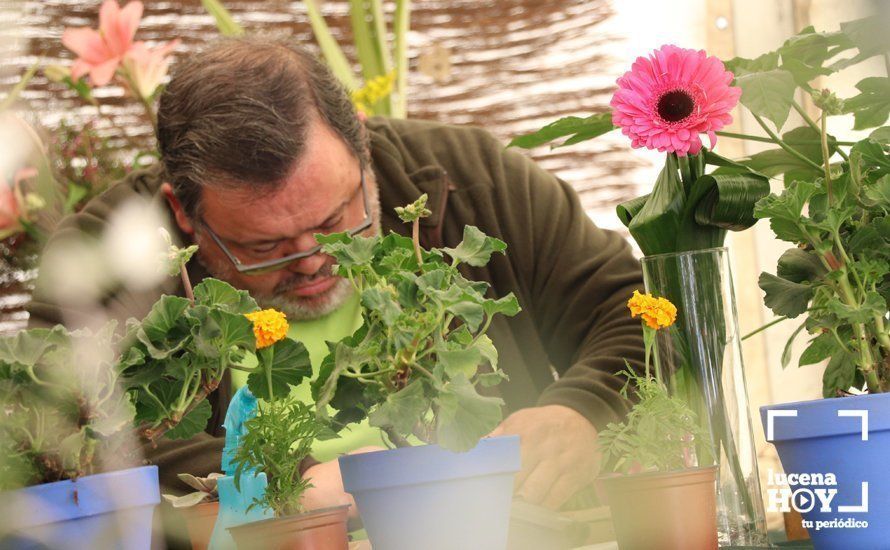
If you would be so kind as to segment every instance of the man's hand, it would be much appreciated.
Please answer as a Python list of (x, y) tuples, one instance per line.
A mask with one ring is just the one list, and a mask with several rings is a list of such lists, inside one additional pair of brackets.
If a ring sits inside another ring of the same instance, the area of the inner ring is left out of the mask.
[[(358, 517), (358, 511), (353, 497), (344, 490), (339, 464), (337, 459), (312, 466), (305, 471), (304, 477), (312, 483), (313, 487), (307, 489), (302, 498), (303, 507), (307, 510), (319, 509), (347, 504), (351, 505), (349, 512), (349, 517), (354, 519)], [(358, 449), (348, 454), (357, 454), (382, 450), (386, 448), (369, 446)]]
[(517, 474), (515, 482), (516, 495), (531, 503), (539, 504), (551, 509), (558, 509), (579, 490), (589, 485), (598, 476), (601, 457), (597, 443), (598, 432), (587, 419), (573, 409), (558, 404), (520, 410), (510, 415), (489, 436), (517, 434), (521, 437), (521, 452), (522, 470)]

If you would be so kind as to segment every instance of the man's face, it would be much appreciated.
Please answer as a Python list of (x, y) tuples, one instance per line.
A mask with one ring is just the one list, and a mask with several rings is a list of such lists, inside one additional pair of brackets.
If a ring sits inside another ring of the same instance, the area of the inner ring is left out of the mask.
[[(209, 227), (223, 242), (232, 254), (244, 264), (253, 264), (305, 251), (316, 245), (313, 234), (345, 231), (360, 225), (364, 218), (360, 163), (343, 142), (326, 124), (316, 120), (310, 127), (306, 150), (283, 186), (270, 193), (260, 194), (248, 188), (226, 189), (205, 188), (202, 197), (202, 223), (194, 223), (196, 240), (200, 247), (198, 258), (211, 274), (251, 293), (263, 307), (274, 307), (285, 312), (290, 319), (299, 320), (318, 318), (334, 310), (350, 296), (352, 290), (349, 281), (332, 275), (333, 258), (319, 253), (296, 261), (279, 270), (259, 275), (240, 274), (207, 232), (204, 226)], [(379, 208), (377, 188), (372, 171), (367, 168), (364, 175), (370, 198), (373, 222), (365, 236), (379, 232)]]

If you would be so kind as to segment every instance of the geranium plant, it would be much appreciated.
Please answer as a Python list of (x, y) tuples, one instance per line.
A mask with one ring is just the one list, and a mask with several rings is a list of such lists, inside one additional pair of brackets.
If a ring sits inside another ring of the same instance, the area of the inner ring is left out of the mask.
[[(136, 449), (129, 440), (154, 444), (161, 438), (186, 439), (204, 430), (212, 410), (206, 396), (215, 391), (228, 368), (248, 371), (247, 383), (263, 399), (301, 380), (312, 372), (304, 345), (283, 336), (280, 313), (259, 310), (249, 294), (211, 277), (192, 287), (184, 267), (198, 247), (180, 248), (172, 244), (164, 259), (171, 274), (181, 275), (188, 297), (163, 295), (142, 320), (130, 319), (122, 336), (116, 335), (114, 321), (97, 331), (69, 331), (60, 326), (50, 329), (30, 329), (0, 340), (0, 396), (5, 414), (0, 419), (0, 467), (12, 474), (0, 476), (6, 488), (80, 477), (104, 467), (93, 459), (131, 456)], [(256, 352), (260, 359), (254, 368), (243, 365), (245, 356)], [(263, 344), (274, 337), (274, 345)]]
[(337, 273), (349, 279), (361, 297), (363, 325), (353, 336), (332, 344), (312, 388), (319, 415), (326, 416), (328, 404), (338, 411), (331, 419), (337, 428), (368, 417), (371, 425), (382, 428), (395, 446), (410, 446), (409, 436), (456, 451), (467, 451), (497, 426), (502, 417), (502, 399), (479, 394), (478, 386), (494, 386), (507, 377), (498, 367), (498, 354), (486, 332), (496, 314), (515, 315), (521, 310), (513, 293), (499, 299), (485, 297), (489, 284), (467, 280), (458, 269), (459, 265), (485, 266), (493, 253), (503, 253), (507, 244), (467, 225), (462, 243), (453, 248), (423, 250), (419, 243), (419, 219), (430, 214), (426, 207), (426, 194), (414, 203), (396, 210), (402, 220), (413, 225), (413, 239), (393, 233), (385, 236), (353, 237), (343, 233), (316, 236), (325, 251), (337, 260)]
[[(742, 162), (772, 175), (784, 174), (785, 189), (758, 202), (755, 216), (768, 220), (777, 238), (795, 245), (780, 256), (776, 274), (762, 273), (759, 283), (765, 294), (765, 304), (782, 319), (807, 314), (783, 353), (783, 366), (790, 361), (790, 343), (804, 329), (813, 336), (798, 363), (804, 365), (829, 360), (823, 376), (823, 396), (845, 395), (851, 388), (876, 393), (890, 391), (890, 324), (887, 319), (890, 300), (890, 167), (887, 95), (890, 91), (890, 77), (867, 77), (856, 84), (861, 93), (844, 101), (828, 90), (815, 90), (810, 83), (816, 76), (831, 74), (890, 49), (877, 18), (843, 23), (839, 32), (818, 33), (809, 27), (781, 47), (754, 60), (733, 60), (744, 79), (763, 84), (779, 100), (771, 105), (748, 105), (753, 114), (772, 118), (779, 128), (792, 107), (802, 114), (807, 125), (780, 136), (771, 135), (781, 148), (756, 154)], [(868, 137), (856, 142), (840, 142), (827, 132), (827, 118), (852, 113), (854, 130), (872, 129)], [(814, 121), (792, 98), (799, 91), (810, 95), (819, 114)], [(851, 58), (839, 56), (856, 49)]]

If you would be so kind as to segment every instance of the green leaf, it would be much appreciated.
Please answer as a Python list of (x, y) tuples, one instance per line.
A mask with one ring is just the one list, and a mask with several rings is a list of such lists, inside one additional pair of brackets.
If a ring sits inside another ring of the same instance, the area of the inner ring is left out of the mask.
[(479, 348), (473, 347), (461, 349), (443, 349), (437, 352), (438, 359), (448, 377), (453, 379), (462, 374), (468, 381), (475, 375), (482, 360), (482, 354)]
[(217, 327), (219, 331), (217, 343), (217, 348), (222, 352), (229, 350), (234, 347), (240, 349), (246, 350), (251, 352), (255, 350), (256, 342), (252, 324), (249, 319), (242, 314), (235, 314), (220, 310), (211, 310), (208, 316), (209, 320)]
[(439, 408), (437, 423), (437, 440), (439, 445), (451, 451), (462, 452), (472, 449), (480, 439), (495, 429), (502, 419), (502, 400), (494, 397), (486, 397), (478, 394), (472, 384), (462, 377), (458, 377), (447, 383), (435, 401)]
[(756, 204), (754, 212), (755, 217), (762, 219), (768, 218), (772, 229), (779, 239), (795, 243), (804, 242), (809, 242), (809, 237), (801, 224), (801, 215), (804, 207), (813, 195), (819, 191), (817, 184), (803, 181), (795, 181), (779, 195), (771, 194), (763, 198)]
[(476, 267), (485, 266), (489, 261), (492, 254), (496, 252), (504, 252), (507, 247), (506, 243), (496, 238), (490, 237), (485, 234), (475, 226), (465, 226), (462, 242), (455, 248), (443, 248), (442, 250), (454, 259), (460, 262)]
[(228, 37), (239, 36), (244, 35), (244, 29), (237, 23), (219, 0), (201, 0), (203, 6), (208, 13), (213, 16), (217, 27), (221, 34)]
[(871, 132), (869, 138), (877, 142), (885, 145), (890, 144), (890, 126), (883, 126), (878, 128)]
[(492, 300), (486, 299), (482, 304), (485, 314), (490, 317), (496, 314), (502, 314), (509, 317), (516, 316), (521, 310), (518, 302), (518, 298), (511, 292), (508, 295), (496, 300)]
[(823, 62), (840, 52), (853, 47), (847, 36), (839, 32), (815, 32), (813, 27), (809, 26), (785, 41), (778, 51), (783, 61), (796, 60), (811, 66), (820, 67)]
[(206, 278), (194, 287), (195, 304), (213, 308), (218, 307), (230, 313), (243, 314), (255, 311), (259, 308), (256, 302), (247, 291), (236, 289), (226, 282), (213, 278)]
[(764, 72), (745, 74), (735, 79), (735, 84), (743, 90), (740, 100), (752, 113), (770, 120), (775, 124), (777, 129), (781, 130), (790, 112), (796, 85), (792, 74), (787, 71), (778, 69)]
[(476, 347), (481, 352), (482, 356), (490, 365), (492, 369), (497, 369), (498, 363), (498, 352), (489, 336), (485, 334), (481, 334), (476, 341)]
[(864, 323), (868, 322), (876, 316), (885, 316), (887, 312), (887, 304), (883, 297), (876, 291), (869, 291), (866, 294), (864, 303), (857, 306), (849, 306), (838, 299), (833, 299), (828, 302), (828, 307), (831, 312), (839, 318), (851, 323)]
[(476, 331), (482, 323), (484, 310), (482, 305), (471, 302), (457, 302), (447, 307), (446, 311), (453, 314), (464, 321), (471, 331)]
[(39, 328), (23, 330), (13, 336), (0, 338), (0, 362), (16, 363), (26, 366), (33, 365), (49, 350), (68, 343), (69, 339), (67, 332), (60, 324), (51, 329)]
[(429, 402), (425, 395), (422, 381), (416, 380), (401, 390), (389, 395), (386, 400), (373, 410), (369, 416), (369, 422), (371, 426), (380, 427), (391, 427), (400, 434), (407, 435), (412, 433), (414, 427), (429, 407)]
[(816, 253), (798, 248), (791, 248), (784, 252), (778, 261), (777, 276), (783, 279), (796, 283), (813, 282), (821, 280), (827, 272)]
[(333, 37), (329, 28), (325, 21), (317, 4), (317, 0), (303, 0), (307, 11), (308, 18), (317, 42), (328, 65), (347, 90), (352, 91), (357, 90), (358, 86), (352, 73), (352, 67), (339, 45)]
[(149, 313), (143, 320), (137, 333), (139, 340), (145, 344), (151, 356), (157, 359), (164, 359), (174, 352), (182, 348), (187, 342), (186, 336), (189, 330), (182, 321), (186, 310), (189, 306), (189, 300), (176, 296), (163, 295), (153, 306)]
[(832, 356), (823, 374), (823, 397), (828, 398), (837, 397), (838, 392), (845, 392), (853, 386), (856, 380), (857, 369), (855, 359), (849, 354), (845, 352), (839, 352)]
[(322, 245), (323, 252), (334, 257), (339, 265), (347, 268), (369, 264), (374, 257), (375, 247), (379, 241), (379, 237), (364, 237), (359, 235), (350, 238), (344, 233), (338, 233), (329, 235), (315, 234), (316, 241)]
[(860, 90), (860, 94), (844, 101), (844, 112), (854, 114), (854, 129), (859, 130), (881, 126), (885, 123), (890, 115), (890, 77), (868, 77), (856, 84), (856, 88)]
[(808, 365), (818, 363), (826, 359), (833, 354), (844, 351), (839, 348), (834, 336), (831, 332), (825, 332), (810, 341), (809, 345), (801, 355), (799, 361), (799, 366)]
[(583, 118), (571, 116), (562, 118), (541, 128), (535, 132), (514, 138), (507, 147), (518, 147), (528, 149), (534, 148), (565, 136), (572, 136), (564, 145), (568, 145), (593, 138), (606, 133), (615, 128), (612, 123), (611, 112), (607, 112)]
[(385, 290), (378, 287), (371, 287), (362, 291), (361, 300), (362, 305), (369, 310), (377, 313), (386, 326), (394, 326), (403, 312), (398, 301), (397, 295), (390, 289)]
[(864, 58), (885, 52), (890, 50), (890, 35), (887, 34), (886, 23), (880, 16), (872, 16), (852, 21), (840, 23), (841, 32), (848, 38), (851, 43), (857, 47)]
[(726, 70), (731, 71), (736, 78), (741, 75), (750, 73), (770, 71), (778, 68), (778, 61), (779, 57), (778, 52), (768, 52), (754, 59), (748, 59), (740, 57), (736, 57), (724, 63)]
[(204, 399), (196, 407), (186, 414), (176, 426), (165, 434), (166, 438), (174, 440), (181, 439), (188, 439), (204, 431), (212, 415), (212, 408), (208, 400)]
[[(677, 161), (673, 155), (666, 155), (665, 166), (661, 171), (652, 191), (641, 207), (638, 203), (626, 206), (640, 207), (626, 223), (629, 231), (646, 256), (662, 253), (676, 252), (676, 239), (680, 229), (685, 194), (683, 184), (678, 175)], [(631, 213), (631, 208), (627, 207), (627, 214)]]
[(808, 305), (813, 296), (813, 290), (810, 286), (790, 281), (765, 272), (760, 275), (758, 284), (765, 293), (764, 302), (776, 315), (792, 318), (796, 317), (808, 309)]
[(800, 324), (798, 328), (792, 333), (786, 342), (780, 359), (782, 368), (786, 368), (790, 363), (793, 344), (801, 332), (806, 326), (806, 322)]
[(502, 371), (497, 371), (493, 372), (483, 373), (476, 377), (480, 385), (484, 387), (494, 387), (505, 381), (509, 381), (509, 377)]
[[(289, 395), (292, 386), (298, 385), (304, 378), (311, 377), (312, 370), (308, 352), (303, 344), (287, 337), (266, 348), (258, 350), (257, 355), (258, 362), (254, 371), (248, 375), (247, 382), (250, 391), (259, 399), (269, 401), (273, 399), (282, 399)], [(270, 384), (271, 392), (275, 395), (270, 395)]]
[(874, 185), (869, 185), (863, 189), (863, 203), (870, 207), (882, 208), (886, 212), (890, 212), (890, 174), (882, 176)]

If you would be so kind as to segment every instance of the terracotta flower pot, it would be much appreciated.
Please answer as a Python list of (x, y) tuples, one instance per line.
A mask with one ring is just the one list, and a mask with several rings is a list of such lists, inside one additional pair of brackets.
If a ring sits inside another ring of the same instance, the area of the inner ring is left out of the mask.
[(629, 475), (616, 475), (599, 478), (612, 511), (612, 518), (619, 546), (623, 550), (714, 550), (718, 549), (716, 513), (716, 466), (661, 473), (659, 472)]
[(237, 526), (229, 529), (239, 549), (245, 550), (259, 548), (274, 550), (348, 550), (347, 517), (349, 505), (315, 510), (297, 515), (258, 521)]
[(219, 501), (202, 503), (195, 506), (180, 509), (185, 519), (190, 540), (193, 550), (206, 550), (209, 544), (210, 538), (214, 528), (219, 510)]

